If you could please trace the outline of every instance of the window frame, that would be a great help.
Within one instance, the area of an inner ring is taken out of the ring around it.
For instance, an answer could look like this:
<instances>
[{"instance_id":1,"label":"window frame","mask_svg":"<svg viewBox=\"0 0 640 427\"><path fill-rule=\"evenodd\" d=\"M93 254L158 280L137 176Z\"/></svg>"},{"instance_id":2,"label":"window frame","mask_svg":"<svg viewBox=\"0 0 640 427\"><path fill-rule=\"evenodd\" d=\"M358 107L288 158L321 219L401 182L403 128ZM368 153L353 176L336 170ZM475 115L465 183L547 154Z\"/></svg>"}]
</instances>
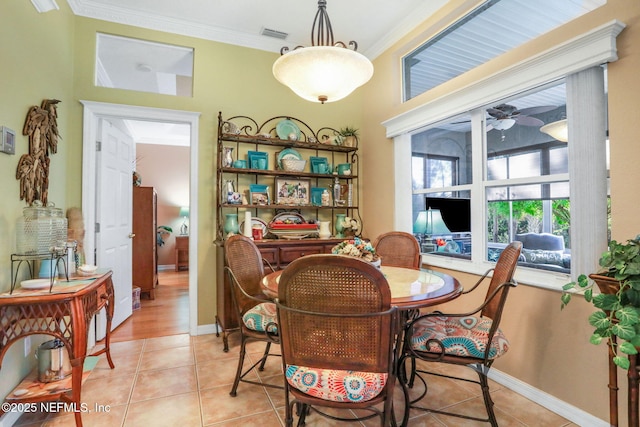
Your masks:
<instances>
[{"instance_id":1,"label":"window frame","mask_svg":"<svg viewBox=\"0 0 640 427\"><path fill-rule=\"evenodd\" d=\"M394 228L411 232L411 211L405 208L411 201L411 174L403 166L411 155L411 134L460 114L470 111L472 116L472 146L486 148L479 138L483 138L484 123L481 106L532 90L538 90L556 81L590 67L617 60L616 38L626 25L614 20L561 43L518 63L503 68L499 71L448 94L434 99L382 123L387 129L386 137L394 139L395 175L396 181L395 221ZM424 259L432 265L481 275L492 263L486 261L486 242L474 236L472 243L472 257L471 261L424 255ZM530 269L519 269L517 276L527 284L558 291L570 278L569 274ZM472 210L483 214L472 217L472 230L482 229L486 223L486 207L484 201L484 190L480 193L469 184L452 188L443 188L438 191L472 190ZM488 183L484 179L484 171L474 167L471 182L482 185L500 185L500 181ZM487 153L477 149L472 152L473 164L481 164ZM578 239L586 239L584 230L574 228L574 235L578 235ZM541 182L554 180L558 175L539 177ZM581 260L593 258L593 253L582 255ZM574 271L581 269L571 259ZM601 247L606 240L590 247Z\"/></svg>"}]
</instances>

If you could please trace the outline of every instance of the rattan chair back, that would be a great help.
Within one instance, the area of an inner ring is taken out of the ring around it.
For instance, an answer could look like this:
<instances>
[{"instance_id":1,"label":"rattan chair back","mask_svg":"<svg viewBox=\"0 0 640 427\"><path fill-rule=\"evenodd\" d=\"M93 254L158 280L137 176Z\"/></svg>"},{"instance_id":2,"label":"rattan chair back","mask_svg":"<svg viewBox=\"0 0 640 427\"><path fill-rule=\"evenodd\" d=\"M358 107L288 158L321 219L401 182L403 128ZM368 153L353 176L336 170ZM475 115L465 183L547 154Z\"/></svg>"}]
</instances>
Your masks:
<instances>
[{"instance_id":1,"label":"rattan chair back","mask_svg":"<svg viewBox=\"0 0 640 427\"><path fill-rule=\"evenodd\" d=\"M278 388L282 386L265 383L247 376L255 367L262 372L269 356L279 356L279 354L270 353L271 343L279 343L274 315L273 322L269 320L265 329L261 331L254 323L251 328L245 321L243 317L247 312L255 307L261 315L269 311L265 309L269 305L273 305L262 291L261 281L265 273L263 260L258 248L251 239L242 235L235 235L228 238L225 242L225 254L226 264L225 269L228 275L231 286L232 301L238 315L239 330L241 338L237 371L230 393L231 396L236 396L240 381L256 385ZM247 344L251 340L266 343L265 349L261 358L248 368L243 371ZM253 313L248 313L250 319Z\"/></svg>"},{"instance_id":2,"label":"rattan chair back","mask_svg":"<svg viewBox=\"0 0 640 427\"><path fill-rule=\"evenodd\" d=\"M240 316L260 302L249 297L248 295L265 300L265 296L262 291L260 282L265 274L262 257L255 243L249 238L242 235L235 235L228 238L225 242L225 252L226 264L231 271L237 282L236 286L232 286L233 297Z\"/></svg>"},{"instance_id":3,"label":"rattan chair back","mask_svg":"<svg viewBox=\"0 0 640 427\"><path fill-rule=\"evenodd\" d=\"M378 236L374 243L374 247L381 258L381 264L387 266L401 267L419 269L421 264L421 257L419 244L415 236L409 233L397 231L393 231L382 234Z\"/></svg>"},{"instance_id":4,"label":"rattan chair back","mask_svg":"<svg viewBox=\"0 0 640 427\"><path fill-rule=\"evenodd\" d=\"M377 313L390 311L391 294L388 283L381 271L369 263L356 258L338 255L311 255L297 259L286 268L280 277L278 302L280 335L284 363L309 367L374 372L387 372L392 363L393 323L390 315L381 316Z\"/></svg>"},{"instance_id":5,"label":"rattan chair back","mask_svg":"<svg viewBox=\"0 0 640 427\"><path fill-rule=\"evenodd\" d=\"M481 316L489 318L493 320L497 327L506 301L507 295L512 286L500 286L513 281L513 277L522 248L522 242L514 241L507 245L501 254L494 268L492 277L487 292L486 299L487 303L481 312ZM493 293L497 293L494 298Z\"/></svg>"}]
</instances>

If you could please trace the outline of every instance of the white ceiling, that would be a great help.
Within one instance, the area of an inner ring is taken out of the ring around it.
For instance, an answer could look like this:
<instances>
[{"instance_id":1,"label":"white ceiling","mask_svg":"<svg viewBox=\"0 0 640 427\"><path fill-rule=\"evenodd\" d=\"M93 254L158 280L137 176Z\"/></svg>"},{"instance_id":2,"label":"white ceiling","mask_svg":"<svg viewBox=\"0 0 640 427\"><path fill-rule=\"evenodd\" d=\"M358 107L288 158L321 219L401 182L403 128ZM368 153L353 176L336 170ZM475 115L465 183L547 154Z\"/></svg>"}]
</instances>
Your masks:
<instances>
[{"instance_id":1,"label":"white ceiling","mask_svg":"<svg viewBox=\"0 0 640 427\"><path fill-rule=\"evenodd\" d=\"M300 45L311 45L311 30L318 7L316 0L153 0L67 0L74 14L87 17L217 41L269 51L278 52L285 45L291 48ZM358 51L372 60L392 44L447 3L448 0L328 0L326 9L332 24L335 41L349 42L354 39L358 44ZM288 33L286 40L260 35L263 28Z\"/></svg>"}]
</instances>

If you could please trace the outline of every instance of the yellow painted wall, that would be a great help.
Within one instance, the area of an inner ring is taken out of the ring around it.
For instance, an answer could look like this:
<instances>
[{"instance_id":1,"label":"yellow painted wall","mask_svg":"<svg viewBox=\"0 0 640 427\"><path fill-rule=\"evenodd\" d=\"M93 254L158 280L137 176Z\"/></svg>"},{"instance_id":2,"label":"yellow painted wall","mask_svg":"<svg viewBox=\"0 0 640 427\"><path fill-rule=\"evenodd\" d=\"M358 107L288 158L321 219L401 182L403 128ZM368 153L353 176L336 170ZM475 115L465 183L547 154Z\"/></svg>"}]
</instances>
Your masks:
<instances>
[{"instance_id":1,"label":"yellow painted wall","mask_svg":"<svg viewBox=\"0 0 640 427\"><path fill-rule=\"evenodd\" d=\"M640 2L624 0L608 0L606 5L552 32L431 91L421 95L404 104L400 102L400 57L450 21L475 1L454 1L425 23L374 61L375 77L364 89L366 144L362 150L363 178L365 183L364 213L369 234L374 236L393 227L393 212L389 206L393 201L393 142L386 138L382 122L414 108L479 78L492 74L503 68L614 19L624 22L627 26L617 38L619 60L608 67L611 164L612 233L614 239L623 240L640 234L640 218L637 213L637 192L633 184L640 179L640 146L637 141L640 130L638 119L640 92L638 73L640 66ZM511 351L494 365L497 369L575 406L604 420L609 420L606 346L595 346L588 343L592 330L587 322L592 307L578 299L560 313L559 293L522 285L513 292L503 320L503 327L512 344ZM626 380L622 370L619 375L621 425L626 425ZM456 272L450 272L470 284L476 277ZM468 307L475 305L456 300L447 308ZM380 174L387 169L389 174Z\"/></svg>"},{"instance_id":2,"label":"yellow painted wall","mask_svg":"<svg viewBox=\"0 0 640 427\"><path fill-rule=\"evenodd\" d=\"M58 99L64 101L58 105L59 120L58 125L62 139L59 144L57 154L51 155L50 171L49 200L64 208L67 202L66 186L70 135L69 131L70 123L69 117L73 88L73 18L67 14L38 14L29 1L9 1L0 3L0 14L2 21L0 28L0 55L2 67L0 73L0 126L6 126L16 132L16 155L0 154L0 266L0 292L9 291L11 279L10 255L15 251L15 224L26 204L19 199L19 183L16 179L17 164L22 155L28 154L28 137L21 135L28 109L34 105L40 105L43 99ZM33 355L27 361L23 354L23 346L20 342L7 350L0 372L0 396L5 396L29 371L33 362ZM32 350L44 339L51 339L43 336L32 339ZM24 266L20 271L20 277L26 277L27 270Z\"/></svg>"}]
</instances>

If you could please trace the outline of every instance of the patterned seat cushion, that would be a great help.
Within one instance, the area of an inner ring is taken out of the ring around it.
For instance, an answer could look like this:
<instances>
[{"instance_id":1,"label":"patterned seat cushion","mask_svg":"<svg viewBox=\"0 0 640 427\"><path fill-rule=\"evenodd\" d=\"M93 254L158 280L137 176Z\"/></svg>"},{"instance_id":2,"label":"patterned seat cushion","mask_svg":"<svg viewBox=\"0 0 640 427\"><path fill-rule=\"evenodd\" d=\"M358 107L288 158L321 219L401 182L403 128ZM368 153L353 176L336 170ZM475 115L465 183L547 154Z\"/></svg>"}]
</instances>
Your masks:
<instances>
[{"instance_id":1,"label":"patterned seat cushion","mask_svg":"<svg viewBox=\"0 0 640 427\"><path fill-rule=\"evenodd\" d=\"M276 305L273 303L261 303L248 310L243 316L243 322L249 329L261 332L266 332L267 324L273 323L268 332L277 333L277 327L275 327L277 319Z\"/></svg>"},{"instance_id":2,"label":"patterned seat cushion","mask_svg":"<svg viewBox=\"0 0 640 427\"><path fill-rule=\"evenodd\" d=\"M382 391L387 381L387 373L375 373L339 370L321 369L290 365L288 365L285 374L289 384L293 387L308 395L325 400L340 402L363 402L373 399Z\"/></svg>"},{"instance_id":3,"label":"patterned seat cushion","mask_svg":"<svg viewBox=\"0 0 640 427\"><path fill-rule=\"evenodd\" d=\"M412 348L418 351L440 353L440 347L432 342L427 350L427 340L434 339L441 341L445 348L444 353L450 355L483 358L486 349L487 337L492 324L492 319L472 316L466 317L450 317L440 316L438 317L426 317L415 323L412 338ZM489 352L489 359L495 359L508 351L509 344L502 331L498 328L492 340Z\"/></svg>"}]
</instances>

